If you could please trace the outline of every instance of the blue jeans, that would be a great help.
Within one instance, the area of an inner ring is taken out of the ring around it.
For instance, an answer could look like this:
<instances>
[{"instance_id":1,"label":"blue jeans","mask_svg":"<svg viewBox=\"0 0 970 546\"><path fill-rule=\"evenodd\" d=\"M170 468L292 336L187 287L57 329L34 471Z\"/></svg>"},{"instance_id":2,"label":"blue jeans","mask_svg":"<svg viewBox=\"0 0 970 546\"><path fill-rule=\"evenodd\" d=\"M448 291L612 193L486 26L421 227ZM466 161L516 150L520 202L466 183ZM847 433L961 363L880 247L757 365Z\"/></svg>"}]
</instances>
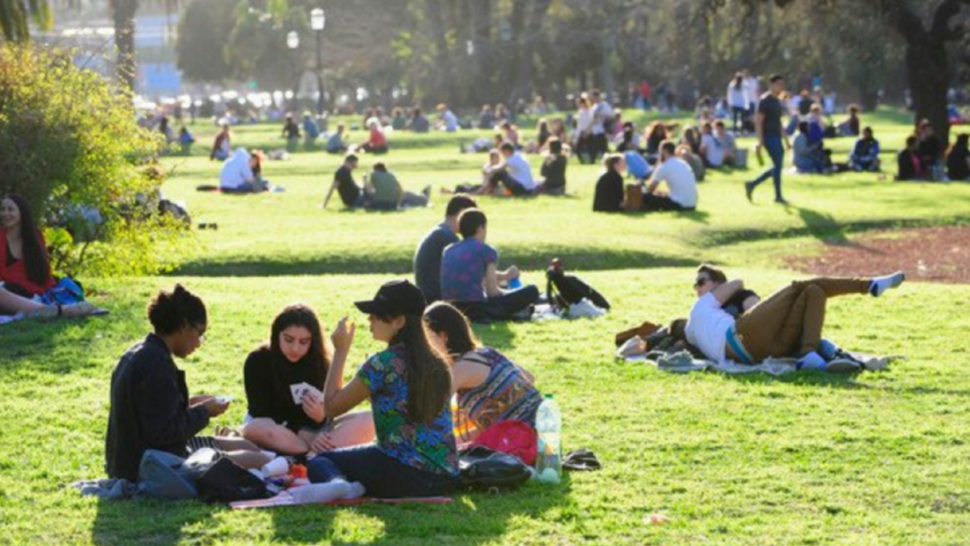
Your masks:
<instances>
[{"instance_id":1,"label":"blue jeans","mask_svg":"<svg viewBox=\"0 0 970 546\"><path fill-rule=\"evenodd\" d=\"M775 200L782 200L781 183L781 178L784 156L784 149L781 137L764 137L764 146L772 162L772 166L765 171L757 178L752 183L753 187L758 185L770 177L774 178Z\"/></svg>"},{"instance_id":2,"label":"blue jeans","mask_svg":"<svg viewBox=\"0 0 970 546\"><path fill-rule=\"evenodd\" d=\"M459 477L443 474L438 474L411 467L386 454L373 444L368 446L339 450L320 454L307 462L308 477L312 483L325 483L335 479L343 479L349 482L359 482L364 486L367 496L385 498L424 497L449 495L457 487Z\"/></svg>"}]
</instances>

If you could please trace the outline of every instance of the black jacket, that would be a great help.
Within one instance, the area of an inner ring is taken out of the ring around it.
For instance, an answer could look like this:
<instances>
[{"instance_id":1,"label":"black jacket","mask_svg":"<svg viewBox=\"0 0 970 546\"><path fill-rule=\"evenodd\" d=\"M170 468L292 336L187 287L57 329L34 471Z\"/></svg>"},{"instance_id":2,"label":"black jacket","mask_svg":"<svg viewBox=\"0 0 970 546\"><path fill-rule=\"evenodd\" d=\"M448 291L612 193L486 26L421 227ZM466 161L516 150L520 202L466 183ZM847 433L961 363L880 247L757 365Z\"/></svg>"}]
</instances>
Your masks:
<instances>
[{"instance_id":1,"label":"black jacket","mask_svg":"<svg viewBox=\"0 0 970 546\"><path fill-rule=\"evenodd\" d=\"M209 413L204 407L188 408L189 397L184 372L177 368L167 347L160 338L152 334L143 341L132 346L120 360L112 375L109 418L106 439L106 471L109 477L126 479L133 482L137 480L140 461L145 450L152 449L169 452L181 457L186 457L186 442L209 424Z\"/></svg>"},{"instance_id":2,"label":"black jacket","mask_svg":"<svg viewBox=\"0 0 970 546\"><path fill-rule=\"evenodd\" d=\"M593 211L598 212L618 212L623 211L624 191L624 184L622 176L613 170L609 170L601 176L596 185L594 199Z\"/></svg>"}]
</instances>

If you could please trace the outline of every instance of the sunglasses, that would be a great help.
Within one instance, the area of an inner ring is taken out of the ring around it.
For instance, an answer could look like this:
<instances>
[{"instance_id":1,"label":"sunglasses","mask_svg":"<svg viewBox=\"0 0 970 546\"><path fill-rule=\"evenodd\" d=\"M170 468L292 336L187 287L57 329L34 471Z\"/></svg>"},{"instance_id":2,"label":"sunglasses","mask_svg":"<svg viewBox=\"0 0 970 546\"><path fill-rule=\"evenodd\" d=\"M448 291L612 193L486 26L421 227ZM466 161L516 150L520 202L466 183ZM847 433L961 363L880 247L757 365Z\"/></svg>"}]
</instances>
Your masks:
<instances>
[{"instance_id":1,"label":"sunglasses","mask_svg":"<svg viewBox=\"0 0 970 546\"><path fill-rule=\"evenodd\" d=\"M698 288L704 285L708 282L710 281L710 279L702 277L698 277L695 282L694 285L695 288Z\"/></svg>"}]
</instances>

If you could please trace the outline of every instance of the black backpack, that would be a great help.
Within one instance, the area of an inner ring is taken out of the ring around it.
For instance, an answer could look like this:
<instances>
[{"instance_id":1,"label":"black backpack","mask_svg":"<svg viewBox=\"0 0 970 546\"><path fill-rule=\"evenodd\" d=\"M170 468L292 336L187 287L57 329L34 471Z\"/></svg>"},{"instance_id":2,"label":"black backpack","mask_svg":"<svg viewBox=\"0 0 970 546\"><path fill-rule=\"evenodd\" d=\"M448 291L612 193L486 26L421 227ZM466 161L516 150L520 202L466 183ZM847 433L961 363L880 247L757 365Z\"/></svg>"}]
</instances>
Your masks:
<instances>
[{"instance_id":1,"label":"black backpack","mask_svg":"<svg viewBox=\"0 0 970 546\"><path fill-rule=\"evenodd\" d=\"M494 489L514 489L529 479L532 474L531 469L516 456L509 454L492 450L483 446L474 446L460 453L459 460L460 473L459 479L462 488L489 490Z\"/></svg>"},{"instance_id":2,"label":"black backpack","mask_svg":"<svg viewBox=\"0 0 970 546\"><path fill-rule=\"evenodd\" d=\"M197 465L187 465L195 476L199 498L208 503L263 499L271 496L264 482L246 470L237 465L225 456L217 455L208 462L199 461Z\"/></svg>"},{"instance_id":3,"label":"black backpack","mask_svg":"<svg viewBox=\"0 0 970 546\"><path fill-rule=\"evenodd\" d=\"M549 304L558 307L567 308L571 305L578 303L584 298L588 299L599 308L609 310L611 306L605 297L577 276L565 274L560 260L556 258L551 261L547 273L547 281L546 294Z\"/></svg>"}]
</instances>

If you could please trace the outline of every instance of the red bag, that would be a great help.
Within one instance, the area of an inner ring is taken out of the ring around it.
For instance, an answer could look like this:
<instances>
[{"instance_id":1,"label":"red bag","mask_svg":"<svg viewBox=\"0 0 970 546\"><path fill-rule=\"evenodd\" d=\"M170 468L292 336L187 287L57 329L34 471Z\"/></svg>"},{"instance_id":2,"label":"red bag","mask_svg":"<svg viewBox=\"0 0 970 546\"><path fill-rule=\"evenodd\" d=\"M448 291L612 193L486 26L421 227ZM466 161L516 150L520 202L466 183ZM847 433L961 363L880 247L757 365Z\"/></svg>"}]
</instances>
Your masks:
<instances>
[{"instance_id":1,"label":"red bag","mask_svg":"<svg viewBox=\"0 0 970 546\"><path fill-rule=\"evenodd\" d=\"M522 421L512 420L506 420L494 424L484 431L471 445L480 445L493 450L514 455L528 465L534 465L537 457L537 433L532 427Z\"/></svg>"}]
</instances>

